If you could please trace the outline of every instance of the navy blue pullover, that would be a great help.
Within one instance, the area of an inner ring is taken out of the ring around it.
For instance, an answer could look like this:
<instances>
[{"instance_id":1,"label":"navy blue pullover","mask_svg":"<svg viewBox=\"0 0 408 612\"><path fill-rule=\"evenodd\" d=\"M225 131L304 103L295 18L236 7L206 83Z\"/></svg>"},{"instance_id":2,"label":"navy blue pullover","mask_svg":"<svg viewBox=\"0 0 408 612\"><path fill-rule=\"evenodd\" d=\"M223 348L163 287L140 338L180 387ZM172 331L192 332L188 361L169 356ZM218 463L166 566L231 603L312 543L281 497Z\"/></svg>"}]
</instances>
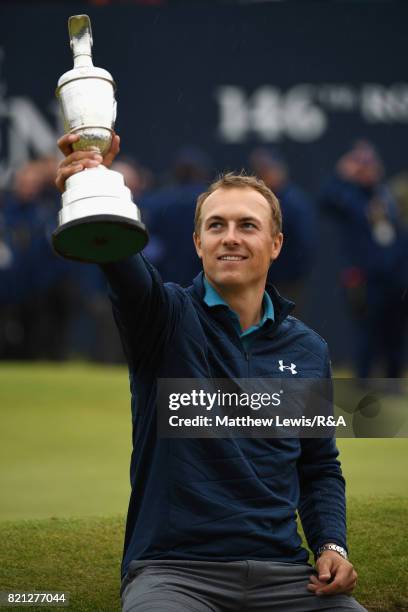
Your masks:
<instances>
[{"instance_id":1,"label":"navy blue pullover","mask_svg":"<svg viewBox=\"0 0 408 612\"><path fill-rule=\"evenodd\" d=\"M225 307L210 307L205 304L202 273L187 290L173 283L163 284L157 272L140 254L127 262L103 265L109 284L114 313L128 360L132 400L133 444L130 472L132 489L127 520L122 571L125 576L131 560L154 559L176 559L230 561L249 559L307 563L308 553L302 546L297 530L296 513L298 508L309 546L315 552L322 543L333 542L346 547L344 480L342 476L335 442L330 438L312 439L159 439L156 434L156 378L243 378L292 376L289 371L279 372L278 360L296 363L299 376L310 378L330 376L330 366L326 342L298 320L288 315L293 305L279 296L271 285L266 288L274 305L275 321L266 323L259 332L246 353L232 320Z\"/></svg>"}]
</instances>

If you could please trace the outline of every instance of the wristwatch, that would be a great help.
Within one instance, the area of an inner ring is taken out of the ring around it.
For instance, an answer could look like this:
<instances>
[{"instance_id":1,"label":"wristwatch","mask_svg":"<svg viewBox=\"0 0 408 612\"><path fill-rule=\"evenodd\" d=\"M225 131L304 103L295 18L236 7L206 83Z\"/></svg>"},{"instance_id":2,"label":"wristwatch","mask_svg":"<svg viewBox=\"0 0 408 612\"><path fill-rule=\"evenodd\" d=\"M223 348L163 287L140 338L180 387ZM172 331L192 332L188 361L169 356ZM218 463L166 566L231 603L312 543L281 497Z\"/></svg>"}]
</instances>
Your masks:
<instances>
[{"instance_id":1,"label":"wristwatch","mask_svg":"<svg viewBox=\"0 0 408 612\"><path fill-rule=\"evenodd\" d=\"M330 544L325 544L320 547L317 552L317 557L321 557L320 556L324 551L328 550L332 550L338 553L339 554L347 561L348 557L346 550L342 547L336 544L334 544L328 543Z\"/></svg>"}]
</instances>

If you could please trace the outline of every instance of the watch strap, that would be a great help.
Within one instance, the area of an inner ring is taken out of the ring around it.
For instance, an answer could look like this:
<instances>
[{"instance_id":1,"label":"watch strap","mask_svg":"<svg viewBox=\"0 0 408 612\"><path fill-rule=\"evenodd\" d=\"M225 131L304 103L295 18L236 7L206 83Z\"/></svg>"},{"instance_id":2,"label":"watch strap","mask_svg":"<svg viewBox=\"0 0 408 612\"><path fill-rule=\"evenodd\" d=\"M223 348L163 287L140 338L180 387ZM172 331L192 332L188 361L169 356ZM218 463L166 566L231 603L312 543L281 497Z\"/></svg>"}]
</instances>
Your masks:
<instances>
[{"instance_id":1,"label":"watch strap","mask_svg":"<svg viewBox=\"0 0 408 612\"><path fill-rule=\"evenodd\" d=\"M331 550L336 552L341 555L344 559L348 560L348 555L346 550L342 547L336 544L334 544L328 543L330 544L325 544L320 547L319 548L317 552L317 559L324 551L329 550Z\"/></svg>"}]
</instances>

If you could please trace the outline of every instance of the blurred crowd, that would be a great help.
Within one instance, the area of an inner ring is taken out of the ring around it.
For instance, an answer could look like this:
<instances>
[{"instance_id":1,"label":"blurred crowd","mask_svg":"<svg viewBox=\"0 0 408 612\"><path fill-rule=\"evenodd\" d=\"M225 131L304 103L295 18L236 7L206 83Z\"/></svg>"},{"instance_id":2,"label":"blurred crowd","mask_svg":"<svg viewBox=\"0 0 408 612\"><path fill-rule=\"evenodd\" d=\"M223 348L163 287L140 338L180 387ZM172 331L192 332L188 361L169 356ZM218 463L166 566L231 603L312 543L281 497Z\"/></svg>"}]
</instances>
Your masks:
<instances>
[{"instance_id":1,"label":"blurred crowd","mask_svg":"<svg viewBox=\"0 0 408 612\"><path fill-rule=\"evenodd\" d=\"M303 317L306 296L311 275L315 267L322 219L326 219L334 226L338 242L339 265L335 272L340 290L337 294L346 308L352 327L353 340L349 360L356 376L364 378L374 374L397 378L403 375L408 302L408 173L387 179L380 155L368 141L358 141L341 155L331 175L322 185L318 194L309 194L293 181L288 164L277 149L256 147L250 154L246 164L247 170L263 179L280 200L283 214L284 247L279 258L270 268L269 279L283 295L296 301L296 316ZM122 362L124 358L114 325L103 277L97 266L67 261L55 255L51 248L50 237L57 224L60 196L53 185L58 161L52 157L29 161L16 171L11 187L0 194L0 360L36 359L57 360L81 358L104 362ZM145 254L160 272L164 281L174 281L186 287L200 270L200 263L193 248L192 231L196 199L214 177L213 163L204 151L193 146L178 151L165 176L158 177L131 158L120 156L111 168L123 174L149 230L150 238Z\"/></svg>"}]
</instances>

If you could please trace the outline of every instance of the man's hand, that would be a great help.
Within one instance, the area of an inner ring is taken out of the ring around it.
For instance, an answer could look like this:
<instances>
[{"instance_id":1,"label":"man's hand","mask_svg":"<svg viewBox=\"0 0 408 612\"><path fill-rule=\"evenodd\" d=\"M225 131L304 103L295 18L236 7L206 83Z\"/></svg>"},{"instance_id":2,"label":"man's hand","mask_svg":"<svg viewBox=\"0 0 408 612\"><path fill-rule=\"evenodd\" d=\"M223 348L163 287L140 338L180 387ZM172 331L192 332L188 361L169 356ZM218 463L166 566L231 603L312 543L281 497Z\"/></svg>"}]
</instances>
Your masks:
<instances>
[{"instance_id":1,"label":"man's hand","mask_svg":"<svg viewBox=\"0 0 408 612\"><path fill-rule=\"evenodd\" d=\"M345 593L350 594L356 585L357 579L357 574L351 563L343 558L338 553L328 550L322 553L316 563L316 570L319 576L311 575L310 582L306 588L318 595L332 595L338 593Z\"/></svg>"},{"instance_id":2,"label":"man's hand","mask_svg":"<svg viewBox=\"0 0 408 612\"><path fill-rule=\"evenodd\" d=\"M99 153L92 151L73 151L72 145L79 139L79 135L71 134L67 134L58 139L58 146L65 157L58 166L57 176L55 182L57 188L62 192L65 190L65 181L74 174L86 168L93 168L103 163L106 167L110 166L119 152L120 146L120 139L118 135L114 135L110 148L103 159Z\"/></svg>"}]
</instances>

